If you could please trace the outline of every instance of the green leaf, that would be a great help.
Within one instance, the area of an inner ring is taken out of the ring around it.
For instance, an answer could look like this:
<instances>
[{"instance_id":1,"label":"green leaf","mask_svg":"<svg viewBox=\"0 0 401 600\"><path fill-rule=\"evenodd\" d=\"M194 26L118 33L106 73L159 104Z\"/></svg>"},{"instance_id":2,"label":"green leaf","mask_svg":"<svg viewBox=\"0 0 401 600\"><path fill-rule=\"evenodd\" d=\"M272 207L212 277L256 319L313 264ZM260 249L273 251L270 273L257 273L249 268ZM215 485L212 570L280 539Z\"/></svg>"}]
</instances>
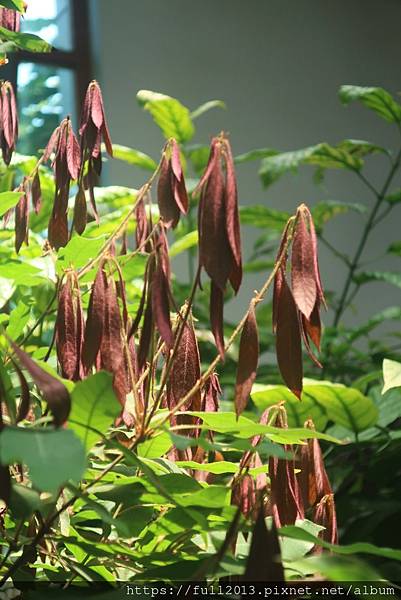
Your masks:
<instances>
[{"instance_id":1,"label":"green leaf","mask_svg":"<svg viewBox=\"0 0 401 600\"><path fill-rule=\"evenodd\" d=\"M29 517L37 510L38 510L41 504L40 496L38 492L24 485L13 483L10 501L10 509L14 518L21 519Z\"/></svg>"},{"instance_id":2,"label":"green leaf","mask_svg":"<svg viewBox=\"0 0 401 600\"><path fill-rule=\"evenodd\" d=\"M370 271L368 272L363 272L357 273L354 277L354 281L360 285L371 282L377 281L387 283L395 286L401 288L401 276L399 273L389 272Z\"/></svg>"},{"instance_id":3,"label":"green leaf","mask_svg":"<svg viewBox=\"0 0 401 600\"><path fill-rule=\"evenodd\" d=\"M239 469L239 465L231 462L225 461L219 461L214 463L200 464L194 461L177 461L176 464L181 467L218 474L222 474L229 473L233 474L237 473Z\"/></svg>"},{"instance_id":4,"label":"green leaf","mask_svg":"<svg viewBox=\"0 0 401 600\"><path fill-rule=\"evenodd\" d=\"M301 558L311 551L314 545L312 542L288 537L282 537L280 540L280 546L282 558L283 561L293 561ZM320 531L325 528L306 519L302 520L297 520L296 525L299 528L317 536Z\"/></svg>"},{"instance_id":5,"label":"green leaf","mask_svg":"<svg viewBox=\"0 0 401 600\"><path fill-rule=\"evenodd\" d=\"M132 506L122 510L114 521L114 523L120 534L127 538L138 537L149 522L151 521L154 514L154 508L143 506Z\"/></svg>"},{"instance_id":6,"label":"green leaf","mask_svg":"<svg viewBox=\"0 0 401 600\"><path fill-rule=\"evenodd\" d=\"M401 202L401 188L397 189L390 194L386 196L385 197L384 199L390 204L397 204Z\"/></svg>"},{"instance_id":7,"label":"green leaf","mask_svg":"<svg viewBox=\"0 0 401 600\"><path fill-rule=\"evenodd\" d=\"M397 387L401 387L401 363L393 360L387 359L383 359L383 373L384 385L382 390L382 394L393 388Z\"/></svg>"},{"instance_id":8,"label":"green leaf","mask_svg":"<svg viewBox=\"0 0 401 600\"><path fill-rule=\"evenodd\" d=\"M105 237L91 238L83 237L77 235L72 238L65 247L61 248L58 255L57 266L56 264L57 272L60 274L66 269L73 267L78 270L83 267L92 259L98 255L105 242Z\"/></svg>"},{"instance_id":9,"label":"green leaf","mask_svg":"<svg viewBox=\"0 0 401 600\"><path fill-rule=\"evenodd\" d=\"M339 97L343 104L347 105L353 101L360 101L363 105L372 110L381 117L390 122L401 122L401 105L397 103L387 91L379 87L365 87L349 85L342 85L339 91Z\"/></svg>"},{"instance_id":10,"label":"green leaf","mask_svg":"<svg viewBox=\"0 0 401 600\"><path fill-rule=\"evenodd\" d=\"M350 555L357 554L369 554L388 558L392 560L401 561L401 550L389 548L381 548L369 543L356 543L348 545L342 545L331 544L323 540L303 529L295 525L289 525L279 529L279 534L290 538L312 542L329 550L336 554Z\"/></svg>"},{"instance_id":11,"label":"green leaf","mask_svg":"<svg viewBox=\"0 0 401 600\"><path fill-rule=\"evenodd\" d=\"M14 32L0 26L0 39L3 43L4 39L7 43L1 45L6 51L23 50L34 52L46 53L52 51L52 46L38 36L27 33Z\"/></svg>"},{"instance_id":12,"label":"green leaf","mask_svg":"<svg viewBox=\"0 0 401 600\"><path fill-rule=\"evenodd\" d=\"M337 216L342 214L346 214L351 211L353 211L362 214L366 213L366 208L364 205L356 203L349 203L343 202L326 200L328 201L322 201L318 203L313 207L312 211L315 227L320 231L328 221Z\"/></svg>"},{"instance_id":13,"label":"green leaf","mask_svg":"<svg viewBox=\"0 0 401 600\"><path fill-rule=\"evenodd\" d=\"M134 149L121 145L113 144L113 156L114 158L135 166L139 167L152 172L156 170L157 164L152 158L138 150Z\"/></svg>"},{"instance_id":14,"label":"green leaf","mask_svg":"<svg viewBox=\"0 0 401 600\"><path fill-rule=\"evenodd\" d=\"M6 8L13 10L15 10L22 13L25 12L25 4L24 0L1 0L0 5Z\"/></svg>"},{"instance_id":15,"label":"green leaf","mask_svg":"<svg viewBox=\"0 0 401 600\"><path fill-rule=\"evenodd\" d=\"M7 211L15 206L18 202L21 197L21 192L2 192L0 195L0 215L4 215Z\"/></svg>"},{"instance_id":16,"label":"green leaf","mask_svg":"<svg viewBox=\"0 0 401 600\"><path fill-rule=\"evenodd\" d=\"M259 174L265 187L269 186L276 181L283 175L288 172L296 172L299 166L304 165L313 165L323 169L332 168L346 168L354 171L358 170L362 167L363 163L362 159L342 147L341 143L337 146L331 146L325 143L320 144L295 151L286 152L267 157L262 162Z\"/></svg>"},{"instance_id":17,"label":"green leaf","mask_svg":"<svg viewBox=\"0 0 401 600\"><path fill-rule=\"evenodd\" d=\"M80 441L72 431L61 429L56 430L30 429L11 427L5 427L0 435L0 459L3 464L23 463L28 467L30 477L34 486L42 491L55 492L64 484L71 480L78 482L84 473L86 461L84 449Z\"/></svg>"},{"instance_id":18,"label":"green leaf","mask_svg":"<svg viewBox=\"0 0 401 600\"><path fill-rule=\"evenodd\" d=\"M23 333L24 329L28 322L30 317L31 312L31 308L27 306L21 301L17 306L10 314L9 318L9 322L6 330L9 337L13 340L17 340L19 336Z\"/></svg>"},{"instance_id":19,"label":"green leaf","mask_svg":"<svg viewBox=\"0 0 401 600\"><path fill-rule=\"evenodd\" d=\"M170 259L193 247L198 244L199 235L197 229L191 232L176 240L171 246L169 251Z\"/></svg>"},{"instance_id":20,"label":"green leaf","mask_svg":"<svg viewBox=\"0 0 401 600\"><path fill-rule=\"evenodd\" d=\"M301 403L294 397L285 386L278 386L270 385L264 386L258 385L254 386L251 396L258 408L262 410L284 400L288 413L289 425L298 427L302 426L307 418L312 418L318 430L324 428L329 420L356 433L375 425L378 417L377 410L371 399L364 395L358 390L341 385L325 381L316 381L305 379Z\"/></svg>"},{"instance_id":21,"label":"green leaf","mask_svg":"<svg viewBox=\"0 0 401 600\"><path fill-rule=\"evenodd\" d=\"M278 151L270 148L265 148L263 149L255 149L237 156L234 159L235 163L239 164L255 160L259 160L268 157L274 156L280 154Z\"/></svg>"},{"instance_id":22,"label":"green leaf","mask_svg":"<svg viewBox=\"0 0 401 600\"><path fill-rule=\"evenodd\" d=\"M191 412L185 413L202 418L203 423L199 427L206 430L210 430L222 433L229 433L240 438L250 438L256 435L265 435L274 442L282 444L298 444L307 439L315 438L322 439L336 443L341 443L336 438L310 429L299 427L298 428L284 429L256 423L247 418L242 416L238 419L234 412L207 413L208 412Z\"/></svg>"},{"instance_id":23,"label":"green leaf","mask_svg":"<svg viewBox=\"0 0 401 600\"><path fill-rule=\"evenodd\" d=\"M15 260L10 260L5 264L0 264L0 278L8 279L12 280L15 285L22 285L31 287L43 284L46 280L42 274L41 270L27 263Z\"/></svg>"},{"instance_id":24,"label":"green leaf","mask_svg":"<svg viewBox=\"0 0 401 600\"><path fill-rule=\"evenodd\" d=\"M401 256L401 242L394 242L388 247L387 252L393 254L400 256Z\"/></svg>"},{"instance_id":25,"label":"green leaf","mask_svg":"<svg viewBox=\"0 0 401 600\"><path fill-rule=\"evenodd\" d=\"M251 225L260 228L269 228L277 230L281 232L285 226L290 216L290 214L284 211L275 210L262 205L252 205L248 206L244 206L240 207L240 220L242 225Z\"/></svg>"},{"instance_id":26,"label":"green leaf","mask_svg":"<svg viewBox=\"0 0 401 600\"><path fill-rule=\"evenodd\" d=\"M101 434L106 435L108 429L121 411L121 407L118 402L112 385L113 379L111 374L104 372L99 372L76 384L72 393L72 408L69 420L69 428L72 429L81 440L87 453L101 438Z\"/></svg>"},{"instance_id":27,"label":"green leaf","mask_svg":"<svg viewBox=\"0 0 401 600\"><path fill-rule=\"evenodd\" d=\"M166 432L155 436L145 441L138 446L138 456L145 458L158 458L166 454L171 447L172 443L170 435Z\"/></svg>"},{"instance_id":28,"label":"green leaf","mask_svg":"<svg viewBox=\"0 0 401 600\"><path fill-rule=\"evenodd\" d=\"M137 98L139 102L152 116L157 125L160 127L166 139L173 137L180 143L188 142L193 136L195 131L191 118L189 109L183 105L176 99L166 95L146 90L142 90L137 93Z\"/></svg>"},{"instance_id":29,"label":"green leaf","mask_svg":"<svg viewBox=\"0 0 401 600\"><path fill-rule=\"evenodd\" d=\"M226 105L223 101L219 100L210 100L212 101L208 101L201 105L193 111L190 114L191 119L194 120L198 118L205 113L214 108L217 108L226 109Z\"/></svg>"}]
</instances>

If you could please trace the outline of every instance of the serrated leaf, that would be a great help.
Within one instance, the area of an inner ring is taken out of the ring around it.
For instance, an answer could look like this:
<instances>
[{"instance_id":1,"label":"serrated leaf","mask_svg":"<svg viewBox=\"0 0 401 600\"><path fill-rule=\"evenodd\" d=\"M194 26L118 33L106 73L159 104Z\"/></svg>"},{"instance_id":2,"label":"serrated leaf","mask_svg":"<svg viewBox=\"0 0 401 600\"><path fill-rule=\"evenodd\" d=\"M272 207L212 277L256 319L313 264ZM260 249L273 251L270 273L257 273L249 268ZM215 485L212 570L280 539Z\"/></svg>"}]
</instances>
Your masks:
<instances>
[{"instance_id":1,"label":"serrated leaf","mask_svg":"<svg viewBox=\"0 0 401 600\"><path fill-rule=\"evenodd\" d=\"M401 363L393 360L387 359L383 359L383 373L384 385L382 390L382 394L393 388L397 387L401 387Z\"/></svg>"},{"instance_id":2,"label":"serrated leaf","mask_svg":"<svg viewBox=\"0 0 401 600\"><path fill-rule=\"evenodd\" d=\"M191 118L189 109L176 99L166 95L146 90L140 90L137 95L138 102L142 105L144 109L150 113L156 123L161 129L166 139L171 138L175 138L180 144L188 141L193 137L195 130Z\"/></svg>"},{"instance_id":3,"label":"serrated leaf","mask_svg":"<svg viewBox=\"0 0 401 600\"><path fill-rule=\"evenodd\" d=\"M340 143L338 146L331 146L325 143L321 143L316 145L295 151L286 152L267 157L263 159L260 167L259 174L265 187L269 186L276 181L283 175L288 172L296 172L299 166L304 165L313 165L324 169L331 168L335 169L340 168L346 168L354 171L362 168L363 162L361 158L343 148Z\"/></svg>"},{"instance_id":4,"label":"serrated leaf","mask_svg":"<svg viewBox=\"0 0 401 600\"><path fill-rule=\"evenodd\" d=\"M339 96L342 103L346 105L353 101L359 101L367 107L386 120L390 122L401 123L401 105L397 103L387 91L379 87L366 87L350 85L342 85L339 91Z\"/></svg>"},{"instance_id":5,"label":"serrated leaf","mask_svg":"<svg viewBox=\"0 0 401 600\"><path fill-rule=\"evenodd\" d=\"M131 165L137 166L146 170L151 171L155 171L157 167L157 163L150 157L144 153L138 150L134 149L121 145L113 144L113 158L120 160L127 163Z\"/></svg>"},{"instance_id":6,"label":"serrated leaf","mask_svg":"<svg viewBox=\"0 0 401 600\"><path fill-rule=\"evenodd\" d=\"M242 154L234 157L234 162L238 164L249 162L255 160L259 160L267 157L274 156L281 153L279 151L269 148L265 148L261 149L256 149Z\"/></svg>"}]
</instances>

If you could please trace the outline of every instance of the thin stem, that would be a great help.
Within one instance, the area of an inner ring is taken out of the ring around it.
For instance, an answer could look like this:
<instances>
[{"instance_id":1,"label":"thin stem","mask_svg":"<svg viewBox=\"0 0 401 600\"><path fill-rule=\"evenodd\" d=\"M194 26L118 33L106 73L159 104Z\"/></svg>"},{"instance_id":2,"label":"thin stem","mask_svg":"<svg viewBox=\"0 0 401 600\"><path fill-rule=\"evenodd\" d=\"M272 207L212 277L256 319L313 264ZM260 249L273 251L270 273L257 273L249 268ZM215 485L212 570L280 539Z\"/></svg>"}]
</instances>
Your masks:
<instances>
[{"instance_id":1,"label":"thin stem","mask_svg":"<svg viewBox=\"0 0 401 600\"><path fill-rule=\"evenodd\" d=\"M351 262L348 256L343 253L342 253L335 248L321 233L319 236L320 241L338 258L344 262L346 266L350 267L351 266Z\"/></svg>"},{"instance_id":2,"label":"thin stem","mask_svg":"<svg viewBox=\"0 0 401 600\"><path fill-rule=\"evenodd\" d=\"M376 201L371 211L368 219L366 223L358 246L351 264L349 270L340 299L338 307L335 313L333 324L335 327L338 325L346 306L349 289L352 284L355 272L359 266L359 261L364 250L370 233L374 226L377 214L384 199L396 172L400 165L401 159L401 149L400 149L383 186L379 194L362 173L356 171L359 177L376 196Z\"/></svg>"}]
</instances>

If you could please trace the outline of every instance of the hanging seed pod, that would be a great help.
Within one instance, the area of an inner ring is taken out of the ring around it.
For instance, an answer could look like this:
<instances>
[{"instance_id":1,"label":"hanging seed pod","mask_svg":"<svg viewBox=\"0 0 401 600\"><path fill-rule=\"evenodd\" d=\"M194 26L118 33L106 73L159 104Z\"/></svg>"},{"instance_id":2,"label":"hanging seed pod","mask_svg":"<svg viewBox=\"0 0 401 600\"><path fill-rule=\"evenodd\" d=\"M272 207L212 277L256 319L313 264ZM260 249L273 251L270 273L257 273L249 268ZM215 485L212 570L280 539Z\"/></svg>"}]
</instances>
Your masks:
<instances>
[{"instance_id":1,"label":"hanging seed pod","mask_svg":"<svg viewBox=\"0 0 401 600\"><path fill-rule=\"evenodd\" d=\"M220 355L224 358L224 345L222 341L223 306L225 290L228 280L237 294L242 280L242 265L237 190L234 167L230 145L228 139L222 134L219 138L213 138L208 164L197 188L201 193L199 208L199 258L200 266L204 268L212 281L211 289L210 310L212 329Z\"/></svg>"},{"instance_id":2,"label":"hanging seed pod","mask_svg":"<svg viewBox=\"0 0 401 600\"><path fill-rule=\"evenodd\" d=\"M82 309L79 284L76 273L72 272L67 272L64 282L60 289L58 297L58 310L56 322L56 344L58 360L61 369L61 373L64 378L76 381L80 379L81 363L83 339L83 313Z\"/></svg>"},{"instance_id":3,"label":"hanging seed pod","mask_svg":"<svg viewBox=\"0 0 401 600\"><path fill-rule=\"evenodd\" d=\"M307 228L304 211L299 208L297 212L298 217L296 223L292 248L291 266L292 286L292 291L295 302L299 311L308 319L309 319L317 300L317 288L315 279L314 252L312 240L311 236Z\"/></svg>"},{"instance_id":4,"label":"hanging seed pod","mask_svg":"<svg viewBox=\"0 0 401 600\"><path fill-rule=\"evenodd\" d=\"M26 418L29 412L30 406L30 392L28 384L25 377L23 373L16 362L12 361L20 383L21 392L20 397L20 401L16 418L16 422L18 423Z\"/></svg>"},{"instance_id":5,"label":"hanging seed pod","mask_svg":"<svg viewBox=\"0 0 401 600\"><path fill-rule=\"evenodd\" d=\"M179 148L176 140L172 138L167 143L165 147L161 164L158 185L158 202L160 214L165 226L175 228L179 222L180 214L187 214L189 204L181 161Z\"/></svg>"},{"instance_id":6,"label":"hanging seed pod","mask_svg":"<svg viewBox=\"0 0 401 600\"><path fill-rule=\"evenodd\" d=\"M278 298L276 298L277 314L276 337L276 350L278 365L282 376L289 389L300 399L302 391L303 368L301 338L297 309L290 289L287 284L283 271L281 277L280 292Z\"/></svg>"},{"instance_id":7,"label":"hanging seed pod","mask_svg":"<svg viewBox=\"0 0 401 600\"><path fill-rule=\"evenodd\" d=\"M35 174L32 180L31 186L31 190L32 202L35 214L39 214L42 204L42 195L40 179L39 170L36 170Z\"/></svg>"},{"instance_id":8,"label":"hanging seed pod","mask_svg":"<svg viewBox=\"0 0 401 600\"><path fill-rule=\"evenodd\" d=\"M67 244L69 237L67 212L70 186L71 180L78 180L81 163L81 155L79 145L72 128L70 119L68 118L63 120L59 127L54 131L50 139L44 154L45 163L54 154L52 165L55 175L55 194L52 213L49 221L48 232L49 243L57 250Z\"/></svg>"},{"instance_id":9,"label":"hanging seed pod","mask_svg":"<svg viewBox=\"0 0 401 600\"><path fill-rule=\"evenodd\" d=\"M277 582L285 580L283 566L281 560L281 555L279 542L276 528L273 521L270 532L267 528L265 521L263 506L260 506L259 513L252 534L252 539L246 567L243 577L243 581L262 582L267 582L272 581Z\"/></svg>"},{"instance_id":10,"label":"hanging seed pod","mask_svg":"<svg viewBox=\"0 0 401 600\"><path fill-rule=\"evenodd\" d=\"M29 184L27 178L24 178L21 191L22 195L18 203L15 208L15 249L17 254L18 254L23 243L27 245L29 244Z\"/></svg>"},{"instance_id":11,"label":"hanging seed pod","mask_svg":"<svg viewBox=\"0 0 401 600\"><path fill-rule=\"evenodd\" d=\"M85 191L81 184L75 197L74 210L73 225L76 232L80 235L84 233L87 223L87 204Z\"/></svg>"},{"instance_id":12,"label":"hanging seed pod","mask_svg":"<svg viewBox=\"0 0 401 600\"><path fill-rule=\"evenodd\" d=\"M276 525L278 528L284 525L294 524L296 519L304 519L304 511L301 494L298 481L295 474L295 463L294 459L281 459L272 455L269 459L270 497L271 510ZM288 428L285 410L281 408L277 416L275 424L276 427L284 428ZM290 445L284 445L285 451L293 453L293 447Z\"/></svg>"},{"instance_id":13,"label":"hanging seed pod","mask_svg":"<svg viewBox=\"0 0 401 600\"><path fill-rule=\"evenodd\" d=\"M252 304L242 331L240 343L235 393L235 405L237 417L245 410L253 384L255 380L259 357L259 342L257 325L254 304Z\"/></svg>"},{"instance_id":14,"label":"hanging seed pod","mask_svg":"<svg viewBox=\"0 0 401 600\"><path fill-rule=\"evenodd\" d=\"M206 382L204 389L204 392L202 400L202 406L201 410L204 412L219 412L219 402L222 392L217 373L212 373Z\"/></svg>"},{"instance_id":15,"label":"hanging seed pod","mask_svg":"<svg viewBox=\"0 0 401 600\"><path fill-rule=\"evenodd\" d=\"M331 493L324 496L316 507L314 512L313 521L317 524L325 528L319 533L319 537L325 541L332 544L338 544L338 536L336 512L334 494ZM318 546L315 550L315 553L322 553L322 548Z\"/></svg>"},{"instance_id":16,"label":"hanging seed pod","mask_svg":"<svg viewBox=\"0 0 401 600\"><path fill-rule=\"evenodd\" d=\"M20 362L23 366L30 374L35 384L41 393L54 417L55 426L59 427L65 423L69 414L71 406L71 400L69 392L62 382L45 371L34 362L31 357L10 340L11 345Z\"/></svg>"},{"instance_id":17,"label":"hanging seed pod","mask_svg":"<svg viewBox=\"0 0 401 600\"><path fill-rule=\"evenodd\" d=\"M0 83L0 145L4 162L8 166L11 161L12 155L15 149L18 137L18 117L16 100L14 90L12 84L6 80ZM13 11L9 11L6 9L0 9L3 11L7 11L7 14L13 13L18 14ZM19 15L14 17L19 20Z\"/></svg>"},{"instance_id":18,"label":"hanging seed pod","mask_svg":"<svg viewBox=\"0 0 401 600\"><path fill-rule=\"evenodd\" d=\"M106 295L106 278L104 270L104 260L100 265L93 285L89 302L82 354L82 362L86 370L89 370L95 363L99 351L104 328Z\"/></svg>"},{"instance_id":19,"label":"hanging seed pod","mask_svg":"<svg viewBox=\"0 0 401 600\"><path fill-rule=\"evenodd\" d=\"M332 494L332 490L324 465L323 457L318 439L313 438L308 440L305 445L299 446L299 466L301 470L297 475L298 480L305 509L312 507L326 495ZM304 427L315 431L314 422L310 419L305 422Z\"/></svg>"}]
</instances>

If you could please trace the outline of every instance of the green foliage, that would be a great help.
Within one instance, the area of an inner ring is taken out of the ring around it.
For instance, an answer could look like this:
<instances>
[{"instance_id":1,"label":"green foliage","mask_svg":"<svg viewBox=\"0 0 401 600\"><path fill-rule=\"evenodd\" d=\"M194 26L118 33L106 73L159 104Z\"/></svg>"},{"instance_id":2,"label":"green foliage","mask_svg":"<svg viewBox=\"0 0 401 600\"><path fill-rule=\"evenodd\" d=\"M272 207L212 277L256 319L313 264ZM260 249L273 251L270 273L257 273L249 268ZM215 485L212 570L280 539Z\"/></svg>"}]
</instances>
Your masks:
<instances>
[{"instance_id":1,"label":"green foliage","mask_svg":"<svg viewBox=\"0 0 401 600\"><path fill-rule=\"evenodd\" d=\"M401 122L401 105L395 101L387 91L379 87L366 87L347 85L345 85L340 87L339 96L342 102L346 105L353 101L359 101L367 107L389 122L397 123Z\"/></svg>"}]
</instances>

